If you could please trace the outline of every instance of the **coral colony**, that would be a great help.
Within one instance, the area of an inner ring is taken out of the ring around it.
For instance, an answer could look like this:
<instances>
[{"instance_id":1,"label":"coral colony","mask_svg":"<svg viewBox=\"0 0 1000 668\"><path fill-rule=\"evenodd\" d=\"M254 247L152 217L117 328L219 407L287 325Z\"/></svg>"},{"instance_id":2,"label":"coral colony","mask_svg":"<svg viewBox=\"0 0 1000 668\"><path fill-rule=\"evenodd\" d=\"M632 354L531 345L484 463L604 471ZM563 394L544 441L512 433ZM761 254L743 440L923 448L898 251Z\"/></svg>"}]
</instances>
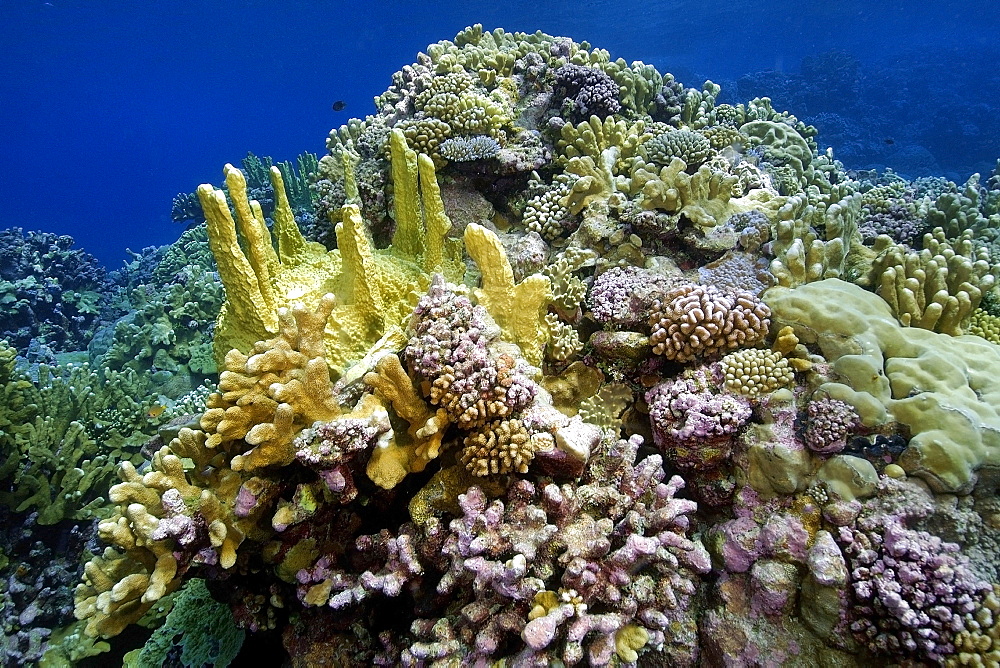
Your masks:
<instances>
[{"instance_id":1,"label":"coral colony","mask_svg":"<svg viewBox=\"0 0 1000 668\"><path fill-rule=\"evenodd\" d=\"M91 258L51 235L6 231L0 249L6 345L0 348L3 540L3 663L72 662L118 647L134 624L149 638L126 655L127 665L226 665L246 643L272 647L294 666L751 666L1000 665L1000 294L1000 172L965 184L845 170L810 127L764 98L717 105L718 85L689 88L651 67L569 39L473 27L433 46L395 74L372 115L331 131L325 155L277 165L256 156L224 169L225 189L206 184L175 200L175 217L199 222L170 247L147 251L107 281Z\"/></svg>"}]
</instances>

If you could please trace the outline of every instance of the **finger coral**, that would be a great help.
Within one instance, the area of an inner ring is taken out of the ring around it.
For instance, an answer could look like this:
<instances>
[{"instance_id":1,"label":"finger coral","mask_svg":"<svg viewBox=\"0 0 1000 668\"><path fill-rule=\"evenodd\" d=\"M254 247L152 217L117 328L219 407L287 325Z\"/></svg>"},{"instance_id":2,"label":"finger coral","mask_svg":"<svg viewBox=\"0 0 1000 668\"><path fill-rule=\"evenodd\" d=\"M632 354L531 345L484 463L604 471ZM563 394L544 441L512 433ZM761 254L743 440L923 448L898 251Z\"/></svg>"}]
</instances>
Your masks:
<instances>
[{"instance_id":1,"label":"finger coral","mask_svg":"<svg viewBox=\"0 0 1000 668\"><path fill-rule=\"evenodd\" d=\"M654 353L679 362L686 362L699 357L706 358L728 350L755 344L766 336L769 324L770 309L753 294L746 292L727 294L711 286L688 284L672 290L661 299L654 302L649 320L652 331L650 338Z\"/></svg>"}]
</instances>

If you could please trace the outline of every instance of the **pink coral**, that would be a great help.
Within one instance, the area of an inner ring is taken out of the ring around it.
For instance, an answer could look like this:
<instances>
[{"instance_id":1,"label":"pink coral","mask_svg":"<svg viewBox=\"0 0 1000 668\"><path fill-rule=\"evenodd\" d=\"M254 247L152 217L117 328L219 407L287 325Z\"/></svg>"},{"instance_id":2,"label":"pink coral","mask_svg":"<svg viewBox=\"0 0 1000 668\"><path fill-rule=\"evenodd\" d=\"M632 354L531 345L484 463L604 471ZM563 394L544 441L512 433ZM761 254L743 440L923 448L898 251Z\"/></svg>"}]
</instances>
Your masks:
<instances>
[{"instance_id":1,"label":"pink coral","mask_svg":"<svg viewBox=\"0 0 1000 668\"><path fill-rule=\"evenodd\" d=\"M955 543L946 542L928 532L909 529L897 517L876 515L859 521L855 527L840 527L838 540L848 561L853 598L851 631L873 651L897 658L907 657L938 662L955 652L954 636L964 628L964 617L975 612L990 589L989 583L977 577Z\"/></svg>"}]
</instances>

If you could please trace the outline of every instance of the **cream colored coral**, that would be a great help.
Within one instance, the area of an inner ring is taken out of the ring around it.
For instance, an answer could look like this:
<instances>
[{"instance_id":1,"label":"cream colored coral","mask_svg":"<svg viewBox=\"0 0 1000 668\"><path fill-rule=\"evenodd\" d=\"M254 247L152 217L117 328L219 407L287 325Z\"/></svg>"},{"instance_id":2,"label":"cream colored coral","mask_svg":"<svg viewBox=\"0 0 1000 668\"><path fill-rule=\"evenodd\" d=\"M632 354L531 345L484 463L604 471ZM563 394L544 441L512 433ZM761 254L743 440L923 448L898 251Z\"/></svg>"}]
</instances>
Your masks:
<instances>
[{"instance_id":1,"label":"cream colored coral","mask_svg":"<svg viewBox=\"0 0 1000 668\"><path fill-rule=\"evenodd\" d=\"M569 208L561 204L561 200L571 193L572 187L567 183L560 183L556 182L550 188L528 200L523 214L522 221L526 228L536 232L544 238L550 240L557 239L565 230L561 222L570 218L571 214Z\"/></svg>"},{"instance_id":2,"label":"cream colored coral","mask_svg":"<svg viewBox=\"0 0 1000 668\"><path fill-rule=\"evenodd\" d=\"M565 361L583 349L583 344L576 329L572 326L562 322L556 314L550 313L545 316L546 323L549 328L549 338L548 351L550 356L557 361Z\"/></svg>"},{"instance_id":3,"label":"cream colored coral","mask_svg":"<svg viewBox=\"0 0 1000 668\"><path fill-rule=\"evenodd\" d=\"M685 362L698 357L706 357L726 351L757 343L766 336L769 324L770 309L753 294L746 292L727 294L711 286L687 284L669 292L662 301L655 301L650 319L652 330L650 341L653 345L653 352L679 362Z\"/></svg>"},{"instance_id":4,"label":"cream colored coral","mask_svg":"<svg viewBox=\"0 0 1000 668\"><path fill-rule=\"evenodd\" d=\"M752 397L757 397L790 385L794 379L794 373L787 360L780 352L764 349L750 348L737 351L726 356L720 361L725 379L724 384L726 389L732 392Z\"/></svg>"},{"instance_id":5,"label":"cream colored coral","mask_svg":"<svg viewBox=\"0 0 1000 668\"><path fill-rule=\"evenodd\" d=\"M515 472L526 473L534 455L534 448L529 433L520 420L511 419L491 422L470 433L463 441L464 447L459 455L459 459L473 475L480 476L503 474Z\"/></svg>"},{"instance_id":6,"label":"cream colored coral","mask_svg":"<svg viewBox=\"0 0 1000 668\"><path fill-rule=\"evenodd\" d=\"M842 277L847 267L848 255L859 240L857 233L857 223L861 209L861 195L855 194L837 199L834 195L818 199L814 202L806 195L791 196L777 211L771 250L775 258L771 263L770 271L780 286L791 287L828 278Z\"/></svg>"}]
</instances>

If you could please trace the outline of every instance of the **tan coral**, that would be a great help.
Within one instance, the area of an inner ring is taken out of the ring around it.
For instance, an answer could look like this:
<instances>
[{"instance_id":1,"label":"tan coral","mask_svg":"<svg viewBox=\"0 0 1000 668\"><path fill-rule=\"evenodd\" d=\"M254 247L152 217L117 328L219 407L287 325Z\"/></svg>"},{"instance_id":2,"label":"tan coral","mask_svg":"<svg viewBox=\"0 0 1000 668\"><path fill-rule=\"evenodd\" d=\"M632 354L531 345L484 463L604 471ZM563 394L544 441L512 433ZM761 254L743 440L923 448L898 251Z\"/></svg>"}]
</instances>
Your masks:
<instances>
[{"instance_id":1,"label":"tan coral","mask_svg":"<svg viewBox=\"0 0 1000 668\"><path fill-rule=\"evenodd\" d=\"M279 336L256 344L248 357L233 349L226 357L226 369L220 374L219 391L210 396L200 425L209 435L206 445L211 449L223 442L243 439L253 447L248 452L233 456L232 469L249 471L268 466L285 466L294 459L295 450L292 441L297 433L317 420L328 420L338 415L340 410L333 395L329 371L324 355L323 334L326 322L334 306L334 296L326 295L314 313L300 307L279 310Z\"/></svg>"},{"instance_id":2,"label":"tan coral","mask_svg":"<svg viewBox=\"0 0 1000 668\"><path fill-rule=\"evenodd\" d=\"M506 420L493 421L471 432L463 441L464 446L459 455L459 459L473 475L481 477L509 473L526 473L529 465L534 456L535 448L527 430L519 419Z\"/></svg>"},{"instance_id":3,"label":"tan coral","mask_svg":"<svg viewBox=\"0 0 1000 668\"><path fill-rule=\"evenodd\" d=\"M654 302L650 319L652 330L650 341L653 345L653 352L679 362L686 362L698 357L708 357L725 351L755 344L764 338L768 332L770 309L758 298L750 292L727 294L711 286L688 284L668 292L664 299Z\"/></svg>"}]
</instances>

